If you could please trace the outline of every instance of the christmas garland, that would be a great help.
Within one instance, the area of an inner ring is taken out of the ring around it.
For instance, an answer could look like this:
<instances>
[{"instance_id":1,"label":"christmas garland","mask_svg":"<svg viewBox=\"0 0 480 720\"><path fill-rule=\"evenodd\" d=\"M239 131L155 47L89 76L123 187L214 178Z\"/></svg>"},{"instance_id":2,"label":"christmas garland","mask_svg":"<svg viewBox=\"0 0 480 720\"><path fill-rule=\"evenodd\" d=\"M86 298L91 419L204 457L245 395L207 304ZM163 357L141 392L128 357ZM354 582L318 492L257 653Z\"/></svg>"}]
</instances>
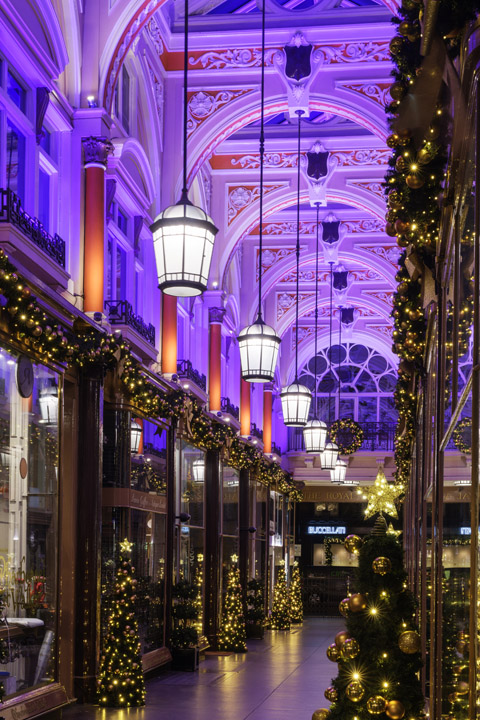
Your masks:
<instances>
[{"instance_id":1,"label":"christmas garland","mask_svg":"<svg viewBox=\"0 0 480 720\"><path fill-rule=\"evenodd\" d=\"M330 427L329 432L331 440L338 445L339 453L343 455L350 455L357 451L362 445L364 437L364 433L362 428L355 420L348 418L336 420ZM343 444L338 440L338 436L341 431L348 431L352 437L350 444Z\"/></svg>"},{"instance_id":2,"label":"christmas garland","mask_svg":"<svg viewBox=\"0 0 480 720\"><path fill-rule=\"evenodd\" d=\"M415 0L404 0L398 16L394 21L397 25L398 34L390 41L390 53L395 64L393 72L394 82L389 91L393 101L385 107L391 129L387 142L393 151L385 181L385 192L388 206L386 232L392 237L396 237L399 247L406 248L399 260L399 268L396 278L398 284L393 303L394 330L393 335L393 350L401 359L395 400L399 415L395 443L396 481L399 491L404 492L409 478L411 461L411 451L416 429L416 399L424 372L424 355L426 335L426 321L421 298L434 294L435 249L439 231L440 215L439 199L442 192L448 145L448 118L445 108L449 99L440 93L432 122L419 146L409 130L398 130L395 125L401 101L409 91L421 69L420 39L423 4ZM474 20L480 8L480 3L472 0L439 0L435 31L443 40L450 58L454 58L459 52L462 31L468 23ZM461 311L461 346L467 341L471 321L471 300L463 300ZM424 33L430 30L425 24Z\"/></svg>"},{"instance_id":3,"label":"christmas garland","mask_svg":"<svg viewBox=\"0 0 480 720\"><path fill-rule=\"evenodd\" d=\"M332 543L340 544L344 542L343 539L336 537L326 537L323 542L325 553L325 566L331 566L333 561L333 553L331 547Z\"/></svg>"},{"instance_id":4,"label":"christmas garland","mask_svg":"<svg viewBox=\"0 0 480 720\"><path fill-rule=\"evenodd\" d=\"M465 440L463 434L464 430L468 429L471 433L472 421L470 417L465 417L457 424L453 432L453 440L455 445L459 451L465 454L471 454L472 448L472 443L468 444Z\"/></svg>"},{"instance_id":5,"label":"christmas garland","mask_svg":"<svg viewBox=\"0 0 480 720\"><path fill-rule=\"evenodd\" d=\"M230 427L215 421L205 413L201 403L180 389L167 394L147 376L125 342L117 340L115 336L90 328L83 334L74 334L48 316L3 250L0 248L0 326L44 360L66 365L76 365L80 368L93 364L101 365L106 369L116 368L125 391L137 409L149 417L157 417L165 420L184 419L191 443L206 450L224 451L225 463L239 469L248 468L259 481L268 486L276 486L293 501L301 497L292 478L275 463L267 460L261 451L239 439Z\"/></svg>"}]
</instances>

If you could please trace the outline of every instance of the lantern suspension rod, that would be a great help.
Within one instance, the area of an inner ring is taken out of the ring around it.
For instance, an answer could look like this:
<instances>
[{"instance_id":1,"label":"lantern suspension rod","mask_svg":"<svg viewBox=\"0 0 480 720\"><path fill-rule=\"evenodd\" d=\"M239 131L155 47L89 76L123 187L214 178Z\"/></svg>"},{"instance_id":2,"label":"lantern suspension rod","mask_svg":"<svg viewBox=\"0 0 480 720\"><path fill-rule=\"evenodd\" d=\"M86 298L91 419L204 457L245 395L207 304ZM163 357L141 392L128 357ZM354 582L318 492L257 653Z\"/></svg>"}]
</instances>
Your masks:
<instances>
[{"instance_id":1,"label":"lantern suspension rod","mask_svg":"<svg viewBox=\"0 0 480 720\"><path fill-rule=\"evenodd\" d=\"M341 380L340 376L341 364L342 335L342 324L341 320L342 306L339 306L339 350L337 371L338 379L338 416L341 420L340 402L341 398Z\"/></svg>"},{"instance_id":2,"label":"lantern suspension rod","mask_svg":"<svg viewBox=\"0 0 480 720\"><path fill-rule=\"evenodd\" d=\"M264 170L264 143L265 139L264 126L265 85L265 63L264 59L265 53L265 38L266 16L266 0L262 0L262 44L261 67L261 109L260 132L259 146L260 162L260 184L259 213L260 217L259 232L259 285L258 318L262 319L262 275L263 241L263 192Z\"/></svg>"},{"instance_id":3,"label":"lantern suspension rod","mask_svg":"<svg viewBox=\"0 0 480 720\"><path fill-rule=\"evenodd\" d=\"M299 271L300 249L300 189L301 137L301 116L303 115L304 111L300 109L297 110L298 120L298 132L297 155L297 228L296 251L296 266L297 270L296 279L296 316L295 349L295 382L298 382L298 334L299 312Z\"/></svg>"},{"instance_id":4,"label":"lantern suspension rod","mask_svg":"<svg viewBox=\"0 0 480 720\"><path fill-rule=\"evenodd\" d=\"M182 200L186 200L188 191L187 186L187 107L188 71L188 13L189 11L188 0L185 1L184 41L184 77L183 102L183 175Z\"/></svg>"},{"instance_id":5,"label":"lantern suspension rod","mask_svg":"<svg viewBox=\"0 0 480 720\"><path fill-rule=\"evenodd\" d=\"M329 390L329 405L328 410L329 422L331 425L331 396L332 368L332 343L333 321L333 262L330 262L330 288L329 329L329 373L330 377Z\"/></svg>"},{"instance_id":6,"label":"lantern suspension rod","mask_svg":"<svg viewBox=\"0 0 480 720\"><path fill-rule=\"evenodd\" d=\"M315 282L315 339L314 343L315 365L315 389L314 400L315 404L314 409L314 419L317 419L317 379L318 375L317 370L318 334L318 284L319 262L319 211L320 205L317 201L316 206L316 259Z\"/></svg>"}]
</instances>

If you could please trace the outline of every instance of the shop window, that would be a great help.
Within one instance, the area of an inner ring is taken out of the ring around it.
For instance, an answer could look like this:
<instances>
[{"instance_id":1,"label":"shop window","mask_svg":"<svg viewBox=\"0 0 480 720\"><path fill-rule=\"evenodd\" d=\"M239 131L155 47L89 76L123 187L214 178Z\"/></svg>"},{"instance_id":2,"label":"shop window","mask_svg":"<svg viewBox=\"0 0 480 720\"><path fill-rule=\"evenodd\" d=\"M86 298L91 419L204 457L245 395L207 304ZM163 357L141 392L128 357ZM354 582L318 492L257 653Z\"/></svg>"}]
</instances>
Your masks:
<instances>
[{"instance_id":1,"label":"shop window","mask_svg":"<svg viewBox=\"0 0 480 720\"><path fill-rule=\"evenodd\" d=\"M56 620L58 526L57 522L58 472L58 375L41 365L32 365L25 357L19 358L2 349L0 353L0 384L4 391L0 395L0 584L2 603L2 614L6 619L2 636L9 641L4 646L5 654L0 660L2 679L7 695L30 689L37 685L54 680L57 635Z\"/></svg>"},{"instance_id":2,"label":"shop window","mask_svg":"<svg viewBox=\"0 0 480 720\"><path fill-rule=\"evenodd\" d=\"M24 135L18 130L14 124L7 120L7 140L6 147L7 157L6 161L7 171L7 187L11 189L20 199L23 206L25 206L25 175L26 153L26 140Z\"/></svg>"},{"instance_id":3,"label":"shop window","mask_svg":"<svg viewBox=\"0 0 480 720\"><path fill-rule=\"evenodd\" d=\"M46 231L50 233L50 175L40 168L39 170L38 185L38 219Z\"/></svg>"},{"instance_id":4,"label":"shop window","mask_svg":"<svg viewBox=\"0 0 480 720\"><path fill-rule=\"evenodd\" d=\"M117 223L118 227L125 236L127 236L128 228L128 219L127 215L122 209L118 208L117 215Z\"/></svg>"},{"instance_id":5,"label":"shop window","mask_svg":"<svg viewBox=\"0 0 480 720\"><path fill-rule=\"evenodd\" d=\"M126 299L126 280L127 260L125 251L118 243L116 247L115 266L115 284L116 300L122 300Z\"/></svg>"},{"instance_id":6,"label":"shop window","mask_svg":"<svg viewBox=\"0 0 480 720\"><path fill-rule=\"evenodd\" d=\"M7 71L7 93L11 101L24 113L26 113L27 99L27 91L10 70Z\"/></svg>"}]
</instances>

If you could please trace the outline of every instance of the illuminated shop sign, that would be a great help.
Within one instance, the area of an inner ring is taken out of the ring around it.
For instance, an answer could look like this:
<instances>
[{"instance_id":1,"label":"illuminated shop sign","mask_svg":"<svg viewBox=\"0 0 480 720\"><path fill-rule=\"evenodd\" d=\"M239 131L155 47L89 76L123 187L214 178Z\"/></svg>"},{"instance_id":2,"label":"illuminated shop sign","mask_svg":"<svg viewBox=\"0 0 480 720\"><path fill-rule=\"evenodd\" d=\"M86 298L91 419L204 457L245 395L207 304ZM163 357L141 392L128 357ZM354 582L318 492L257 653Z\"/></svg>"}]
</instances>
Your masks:
<instances>
[{"instance_id":1,"label":"illuminated shop sign","mask_svg":"<svg viewBox=\"0 0 480 720\"><path fill-rule=\"evenodd\" d=\"M460 527L460 535L465 535L470 536L471 534L471 527L469 526L464 526ZM480 531L480 526L479 528L479 533Z\"/></svg>"},{"instance_id":2,"label":"illuminated shop sign","mask_svg":"<svg viewBox=\"0 0 480 720\"><path fill-rule=\"evenodd\" d=\"M307 534L318 535L346 535L346 526L307 526Z\"/></svg>"}]
</instances>

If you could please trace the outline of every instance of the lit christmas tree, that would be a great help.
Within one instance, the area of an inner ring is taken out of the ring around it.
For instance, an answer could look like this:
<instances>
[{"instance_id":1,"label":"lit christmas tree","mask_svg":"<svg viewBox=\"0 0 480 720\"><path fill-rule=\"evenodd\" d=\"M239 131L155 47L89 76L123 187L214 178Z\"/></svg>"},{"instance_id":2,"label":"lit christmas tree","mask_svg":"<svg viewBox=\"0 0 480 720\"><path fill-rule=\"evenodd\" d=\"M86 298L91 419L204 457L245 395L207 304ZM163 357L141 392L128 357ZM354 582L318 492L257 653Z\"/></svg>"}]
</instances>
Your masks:
<instances>
[{"instance_id":1,"label":"lit christmas tree","mask_svg":"<svg viewBox=\"0 0 480 720\"><path fill-rule=\"evenodd\" d=\"M290 619L289 596L285 575L284 567L281 565L278 578L274 588L274 596L270 620L270 625L273 630L290 630Z\"/></svg>"},{"instance_id":2,"label":"lit christmas tree","mask_svg":"<svg viewBox=\"0 0 480 720\"><path fill-rule=\"evenodd\" d=\"M228 573L227 587L221 625L219 635L218 648L222 650L237 652L247 652L245 621L242 603L242 588L240 582L240 574L238 569L234 567Z\"/></svg>"},{"instance_id":3,"label":"lit christmas tree","mask_svg":"<svg viewBox=\"0 0 480 720\"><path fill-rule=\"evenodd\" d=\"M420 653L421 643L415 624L415 605L412 595L406 588L406 573L403 566L403 549L394 536L386 534L386 520L381 516L376 521L374 532L363 541L358 536L349 536L345 543L347 549L360 555L356 591L340 602L340 611L346 619L346 629L336 634L335 641L327 648L327 657L338 664L338 675L325 691L325 696L332 704L329 710L317 710L314 717L324 720L343 720L355 717L364 720L374 717L398 720L423 717L424 701L418 674L422 664Z\"/></svg>"},{"instance_id":4,"label":"lit christmas tree","mask_svg":"<svg viewBox=\"0 0 480 720\"><path fill-rule=\"evenodd\" d=\"M120 545L120 559L116 577L111 610L108 621L108 627L101 658L98 682L98 697L100 706L115 707L143 706L145 702L145 687L142 669L141 653L137 621L135 615L135 602L137 581L134 577L134 569L131 564L130 557L132 545L126 538Z\"/></svg>"},{"instance_id":5,"label":"lit christmas tree","mask_svg":"<svg viewBox=\"0 0 480 720\"><path fill-rule=\"evenodd\" d=\"M289 590L290 616L291 623L299 624L303 622L303 612L302 593L300 573L297 562L295 561Z\"/></svg>"}]
</instances>

